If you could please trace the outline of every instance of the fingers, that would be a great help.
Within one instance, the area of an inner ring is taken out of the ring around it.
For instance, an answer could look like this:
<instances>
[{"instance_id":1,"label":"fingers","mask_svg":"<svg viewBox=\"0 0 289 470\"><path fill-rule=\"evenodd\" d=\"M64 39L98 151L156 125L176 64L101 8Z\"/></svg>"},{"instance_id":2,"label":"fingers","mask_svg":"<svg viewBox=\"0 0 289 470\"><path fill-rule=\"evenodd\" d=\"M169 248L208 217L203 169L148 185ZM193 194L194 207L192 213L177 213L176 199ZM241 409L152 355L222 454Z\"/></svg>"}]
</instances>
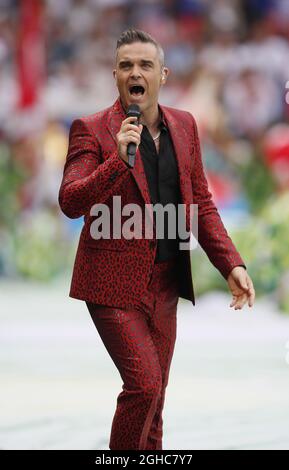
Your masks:
<instances>
[{"instance_id":1,"label":"fingers","mask_svg":"<svg viewBox=\"0 0 289 470\"><path fill-rule=\"evenodd\" d=\"M236 304L237 300L237 297L235 296L233 296L233 298L230 304L230 307L232 307Z\"/></svg>"},{"instance_id":2,"label":"fingers","mask_svg":"<svg viewBox=\"0 0 289 470\"><path fill-rule=\"evenodd\" d=\"M248 294L248 303L249 307L252 307L255 299L255 292L253 284L250 278L248 280L249 289Z\"/></svg>"},{"instance_id":3,"label":"fingers","mask_svg":"<svg viewBox=\"0 0 289 470\"><path fill-rule=\"evenodd\" d=\"M135 124L129 123L128 123L121 126L121 132L124 133L131 131L133 131L139 134L141 134L143 127L143 126L141 123L139 126Z\"/></svg>"},{"instance_id":4,"label":"fingers","mask_svg":"<svg viewBox=\"0 0 289 470\"><path fill-rule=\"evenodd\" d=\"M125 133L125 137L129 136L133 136L139 138L140 138L140 133L135 131L136 130L129 130Z\"/></svg>"},{"instance_id":5,"label":"fingers","mask_svg":"<svg viewBox=\"0 0 289 470\"><path fill-rule=\"evenodd\" d=\"M127 147L129 143L135 143L137 147L140 145L141 137L141 133L143 129L143 124L138 125L132 123L137 121L137 117L132 116L127 118L122 122L119 132L117 133L117 137L118 151L120 156L127 162Z\"/></svg>"},{"instance_id":6,"label":"fingers","mask_svg":"<svg viewBox=\"0 0 289 470\"><path fill-rule=\"evenodd\" d=\"M126 129L132 128L136 130L139 130L140 126L142 127L142 125L137 125L137 117L128 117L130 118L126 118L123 122L122 120L121 130L124 131L128 130Z\"/></svg>"},{"instance_id":7,"label":"fingers","mask_svg":"<svg viewBox=\"0 0 289 470\"><path fill-rule=\"evenodd\" d=\"M235 310L240 309L242 309L245 304L247 301L247 294L245 293L237 296L233 296L232 302L230 303L230 307L234 307Z\"/></svg>"},{"instance_id":8,"label":"fingers","mask_svg":"<svg viewBox=\"0 0 289 470\"><path fill-rule=\"evenodd\" d=\"M138 146L140 142L140 138L139 136L131 135L126 135L121 138L120 139L120 143L126 145L131 142L136 143Z\"/></svg>"},{"instance_id":9,"label":"fingers","mask_svg":"<svg viewBox=\"0 0 289 470\"><path fill-rule=\"evenodd\" d=\"M138 146L140 143L140 135L144 126L141 123L138 127L138 125L132 123L131 121L135 121L138 119L135 117L130 117L125 119L122 123L118 137L121 144L128 144L129 142L133 142L137 144Z\"/></svg>"},{"instance_id":10,"label":"fingers","mask_svg":"<svg viewBox=\"0 0 289 470\"><path fill-rule=\"evenodd\" d=\"M122 125L124 125L131 122L136 121L138 118L135 116L131 116L129 117L128 117L122 121Z\"/></svg>"},{"instance_id":11,"label":"fingers","mask_svg":"<svg viewBox=\"0 0 289 470\"><path fill-rule=\"evenodd\" d=\"M245 276L241 275L238 276L238 279L236 279L236 288L232 291L233 297L231 302L230 307L234 307L236 311L236 309L242 309L244 305L248 302L248 306L251 307L253 306L255 298L255 292L254 288L253 283L249 275L245 272Z\"/></svg>"},{"instance_id":12,"label":"fingers","mask_svg":"<svg viewBox=\"0 0 289 470\"><path fill-rule=\"evenodd\" d=\"M131 131L131 130L140 134L141 132L141 130L139 126L133 124L129 124L125 126L124 125L121 129L121 133L122 131L123 133Z\"/></svg>"},{"instance_id":13,"label":"fingers","mask_svg":"<svg viewBox=\"0 0 289 470\"><path fill-rule=\"evenodd\" d=\"M255 298L255 292L253 289L253 291L249 296L248 304L251 308L253 306Z\"/></svg>"},{"instance_id":14,"label":"fingers","mask_svg":"<svg viewBox=\"0 0 289 470\"><path fill-rule=\"evenodd\" d=\"M244 293L239 295L233 295L232 300L230 304L230 307L234 307L235 310L240 309L242 309L244 305L248 302L248 306L251 307L253 306L255 298L255 292L252 281L251 282L247 292Z\"/></svg>"},{"instance_id":15,"label":"fingers","mask_svg":"<svg viewBox=\"0 0 289 470\"><path fill-rule=\"evenodd\" d=\"M120 135L120 139L122 143L126 143L128 142L135 141L138 143L140 143L141 137L139 133L133 130L129 130L129 131L124 133Z\"/></svg>"}]
</instances>

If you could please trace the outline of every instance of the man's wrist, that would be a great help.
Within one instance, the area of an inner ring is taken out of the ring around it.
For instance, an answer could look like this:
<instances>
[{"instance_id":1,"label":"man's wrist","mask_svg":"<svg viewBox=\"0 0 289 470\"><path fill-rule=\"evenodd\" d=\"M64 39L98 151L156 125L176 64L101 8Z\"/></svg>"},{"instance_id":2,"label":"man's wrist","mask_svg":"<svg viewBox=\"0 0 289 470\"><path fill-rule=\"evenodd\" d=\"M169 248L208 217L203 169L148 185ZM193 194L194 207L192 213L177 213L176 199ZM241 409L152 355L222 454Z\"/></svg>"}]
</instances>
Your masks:
<instances>
[{"instance_id":1,"label":"man's wrist","mask_svg":"<svg viewBox=\"0 0 289 470\"><path fill-rule=\"evenodd\" d=\"M246 270L247 270L246 266L242 264L240 265L234 266L237 267L242 267Z\"/></svg>"},{"instance_id":2,"label":"man's wrist","mask_svg":"<svg viewBox=\"0 0 289 470\"><path fill-rule=\"evenodd\" d=\"M227 280L229 276L236 267L241 267L245 269L246 270L247 270L246 266L242 264L243 265L237 265L232 268L229 273L227 277Z\"/></svg>"},{"instance_id":3,"label":"man's wrist","mask_svg":"<svg viewBox=\"0 0 289 470\"><path fill-rule=\"evenodd\" d=\"M128 168L131 168L130 164L118 154L118 157L125 163Z\"/></svg>"}]
</instances>

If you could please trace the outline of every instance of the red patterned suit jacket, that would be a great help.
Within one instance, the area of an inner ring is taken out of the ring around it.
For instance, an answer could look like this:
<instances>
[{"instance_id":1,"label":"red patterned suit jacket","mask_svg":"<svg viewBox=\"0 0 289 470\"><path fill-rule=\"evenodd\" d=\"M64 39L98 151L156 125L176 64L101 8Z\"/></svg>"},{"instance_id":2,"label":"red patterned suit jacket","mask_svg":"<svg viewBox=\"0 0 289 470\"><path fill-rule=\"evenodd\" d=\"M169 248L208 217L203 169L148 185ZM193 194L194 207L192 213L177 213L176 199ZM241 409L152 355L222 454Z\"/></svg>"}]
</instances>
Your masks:
<instances>
[{"instance_id":1,"label":"red patterned suit jacket","mask_svg":"<svg viewBox=\"0 0 289 470\"><path fill-rule=\"evenodd\" d=\"M128 307L141 297L148 282L152 271L156 250L156 238L125 239L122 235L121 239L94 239L90 233L90 226L95 217L90 214L91 207L98 202L111 207L114 194L121 196L121 204L135 203L142 207L151 203L148 185L139 149L136 154L135 165L131 170L117 154L116 136L126 115L119 96L113 105L99 112L73 121L70 129L68 150L59 195L59 204L64 214L72 219L84 216L84 225L81 233L74 266L69 296L75 298L96 303L124 308ZM197 128L194 117L188 112L166 106L158 105L171 134L178 166L181 197L186 209L186 227L189 234L191 229L189 213L190 204L198 204L198 241L214 265L226 279L233 267L244 264L224 226L209 191L203 168ZM180 291L180 296L195 303L191 271L190 250L181 250L178 276Z\"/></svg>"}]
</instances>

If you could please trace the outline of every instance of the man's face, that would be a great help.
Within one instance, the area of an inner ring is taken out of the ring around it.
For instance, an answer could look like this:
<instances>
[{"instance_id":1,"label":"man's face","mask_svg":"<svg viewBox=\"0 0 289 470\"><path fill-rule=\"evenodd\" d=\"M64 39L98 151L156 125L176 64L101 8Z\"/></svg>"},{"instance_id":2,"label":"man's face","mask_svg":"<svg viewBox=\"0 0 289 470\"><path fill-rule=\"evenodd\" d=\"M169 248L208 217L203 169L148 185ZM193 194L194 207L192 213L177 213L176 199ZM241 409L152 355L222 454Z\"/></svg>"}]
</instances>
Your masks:
<instances>
[{"instance_id":1,"label":"man's face","mask_svg":"<svg viewBox=\"0 0 289 470\"><path fill-rule=\"evenodd\" d=\"M129 104L138 104L142 112L157 104L160 86L166 82L166 78L169 70L165 67L161 70L157 48L151 43L136 42L131 44L126 44L120 47L117 54L116 67L113 72L123 106L127 108ZM143 88L132 88L133 85L138 85Z\"/></svg>"}]
</instances>

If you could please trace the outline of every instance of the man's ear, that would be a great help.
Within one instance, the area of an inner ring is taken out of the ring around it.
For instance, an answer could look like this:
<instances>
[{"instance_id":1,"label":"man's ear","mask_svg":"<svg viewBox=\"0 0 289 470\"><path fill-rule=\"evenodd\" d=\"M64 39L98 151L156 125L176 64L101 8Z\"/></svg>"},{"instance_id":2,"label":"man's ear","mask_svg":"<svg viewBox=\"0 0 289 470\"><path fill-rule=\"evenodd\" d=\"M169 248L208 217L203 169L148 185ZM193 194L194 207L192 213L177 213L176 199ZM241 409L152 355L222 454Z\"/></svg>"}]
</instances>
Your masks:
<instances>
[{"instance_id":1,"label":"man's ear","mask_svg":"<svg viewBox=\"0 0 289 470\"><path fill-rule=\"evenodd\" d=\"M164 84L166 83L167 77L169 73L169 69L167 67L163 67L161 75L161 83Z\"/></svg>"},{"instance_id":2,"label":"man's ear","mask_svg":"<svg viewBox=\"0 0 289 470\"><path fill-rule=\"evenodd\" d=\"M116 81L116 69L113 69L113 76Z\"/></svg>"}]
</instances>

